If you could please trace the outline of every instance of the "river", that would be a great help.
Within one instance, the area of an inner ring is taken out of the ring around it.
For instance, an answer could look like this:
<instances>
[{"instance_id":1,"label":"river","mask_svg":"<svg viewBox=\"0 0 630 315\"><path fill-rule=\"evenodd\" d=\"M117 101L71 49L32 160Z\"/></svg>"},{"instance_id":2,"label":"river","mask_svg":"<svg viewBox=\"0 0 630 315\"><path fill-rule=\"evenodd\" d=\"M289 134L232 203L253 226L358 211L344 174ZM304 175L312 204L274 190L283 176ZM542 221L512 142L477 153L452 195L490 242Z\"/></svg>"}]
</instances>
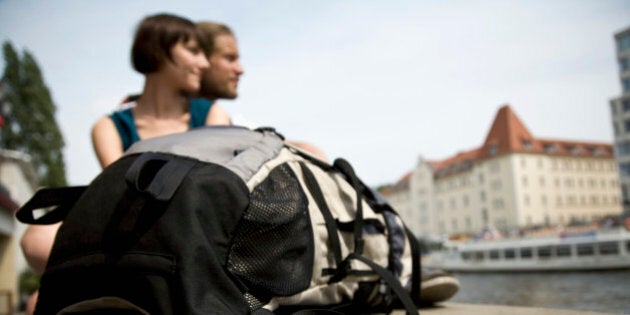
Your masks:
<instances>
[{"instance_id":1,"label":"river","mask_svg":"<svg viewBox=\"0 0 630 315\"><path fill-rule=\"evenodd\" d=\"M485 303L518 306L532 306L550 308L578 310L620 314L630 314L630 270L622 270L620 271L576 272L553 272L503 273L455 273L461 284L460 291L449 301L464 303Z\"/></svg>"}]
</instances>

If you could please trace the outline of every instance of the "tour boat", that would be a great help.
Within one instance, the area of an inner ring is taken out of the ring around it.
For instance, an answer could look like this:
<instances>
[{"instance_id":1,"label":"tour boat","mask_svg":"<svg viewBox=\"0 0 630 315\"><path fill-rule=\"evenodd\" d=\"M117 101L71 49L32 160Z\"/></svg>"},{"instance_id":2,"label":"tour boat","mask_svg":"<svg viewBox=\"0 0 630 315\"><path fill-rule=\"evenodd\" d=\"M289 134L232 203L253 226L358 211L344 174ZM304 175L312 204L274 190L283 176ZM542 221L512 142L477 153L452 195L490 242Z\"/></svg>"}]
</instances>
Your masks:
<instances>
[{"instance_id":1,"label":"tour boat","mask_svg":"<svg viewBox=\"0 0 630 315\"><path fill-rule=\"evenodd\" d=\"M448 271L471 272L545 271L570 271L591 270L630 269L630 232L622 228L611 230L600 230L569 234L561 234L551 237L508 238L504 239L468 241L448 241L444 243L442 249L437 251L431 251L423 260L423 266L443 269Z\"/></svg>"}]
</instances>

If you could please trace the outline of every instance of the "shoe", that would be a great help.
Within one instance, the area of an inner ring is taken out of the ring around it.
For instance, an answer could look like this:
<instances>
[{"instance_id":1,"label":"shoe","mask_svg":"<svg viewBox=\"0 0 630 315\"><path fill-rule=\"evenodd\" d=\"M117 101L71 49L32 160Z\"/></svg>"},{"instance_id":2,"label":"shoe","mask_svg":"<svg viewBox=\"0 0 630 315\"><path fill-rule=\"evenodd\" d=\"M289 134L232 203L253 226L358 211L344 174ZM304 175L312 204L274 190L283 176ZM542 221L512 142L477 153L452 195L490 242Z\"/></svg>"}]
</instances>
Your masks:
<instances>
[{"instance_id":1,"label":"shoe","mask_svg":"<svg viewBox=\"0 0 630 315\"><path fill-rule=\"evenodd\" d=\"M459 290L460 284L455 276L445 271L438 269L422 268L421 273L421 278L420 301L424 304L431 304L447 300L456 294Z\"/></svg>"}]
</instances>

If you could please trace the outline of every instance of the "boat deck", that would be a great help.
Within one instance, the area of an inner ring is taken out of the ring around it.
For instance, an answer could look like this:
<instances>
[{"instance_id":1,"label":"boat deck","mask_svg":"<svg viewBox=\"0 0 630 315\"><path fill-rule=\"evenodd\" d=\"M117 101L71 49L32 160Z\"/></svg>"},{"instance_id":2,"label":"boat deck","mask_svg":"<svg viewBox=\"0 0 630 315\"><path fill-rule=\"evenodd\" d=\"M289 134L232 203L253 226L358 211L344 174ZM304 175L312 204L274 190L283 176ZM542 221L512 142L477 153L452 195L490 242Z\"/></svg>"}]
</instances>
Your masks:
<instances>
[{"instance_id":1,"label":"boat deck","mask_svg":"<svg viewBox=\"0 0 630 315\"><path fill-rule=\"evenodd\" d=\"M610 314L608 313L586 311L568 310L544 308L530 307L510 306L483 304L451 303L447 302L432 307L420 308L420 315L468 315L472 314L495 315L566 315L599 315ZM404 310L398 310L392 313L394 315L403 315L405 314Z\"/></svg>"}]
</instances>

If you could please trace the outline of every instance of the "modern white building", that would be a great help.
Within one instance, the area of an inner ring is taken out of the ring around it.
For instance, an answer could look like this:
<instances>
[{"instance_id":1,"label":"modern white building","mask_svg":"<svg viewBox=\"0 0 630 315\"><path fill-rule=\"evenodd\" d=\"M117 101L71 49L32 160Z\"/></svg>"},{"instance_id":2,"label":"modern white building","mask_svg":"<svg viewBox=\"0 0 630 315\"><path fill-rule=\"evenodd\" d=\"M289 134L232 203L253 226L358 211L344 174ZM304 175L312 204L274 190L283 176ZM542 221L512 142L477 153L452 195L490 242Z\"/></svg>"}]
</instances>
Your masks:
<instances>
[{"instance_id":1,"label":"modern white building","mask_svg":"<svg viewBox=\"0 0 630 315\"><path fill-rule=\"evenodd\" d=\"M426 237L459 234L473 234L488 228L508 231L526 227L560 225L592 221L611 215L619 215L621 211L620 185L612 145L605 143L544 139L534 137L508 105L500 108L483 144L479 147L440 161L433 161L419 158L416 167L397 183L381 191L417 235Z\"/></svg>"},{"instance_id":2,"label":"modern white building","mask_svg":"<svg viewBox=\"0 0 630 315\"><path fill-rule=\"evenodd\" d=\"M630 26L624 30L617 33L614 36L616 43L616 52L619 68L619 77L621 84L621 90L622 92L620 96L611 100L610 103L615 140L615 154L619 167L620 179L622 192L624 203L630 203Z\"/></svg>"}]
</instances>

